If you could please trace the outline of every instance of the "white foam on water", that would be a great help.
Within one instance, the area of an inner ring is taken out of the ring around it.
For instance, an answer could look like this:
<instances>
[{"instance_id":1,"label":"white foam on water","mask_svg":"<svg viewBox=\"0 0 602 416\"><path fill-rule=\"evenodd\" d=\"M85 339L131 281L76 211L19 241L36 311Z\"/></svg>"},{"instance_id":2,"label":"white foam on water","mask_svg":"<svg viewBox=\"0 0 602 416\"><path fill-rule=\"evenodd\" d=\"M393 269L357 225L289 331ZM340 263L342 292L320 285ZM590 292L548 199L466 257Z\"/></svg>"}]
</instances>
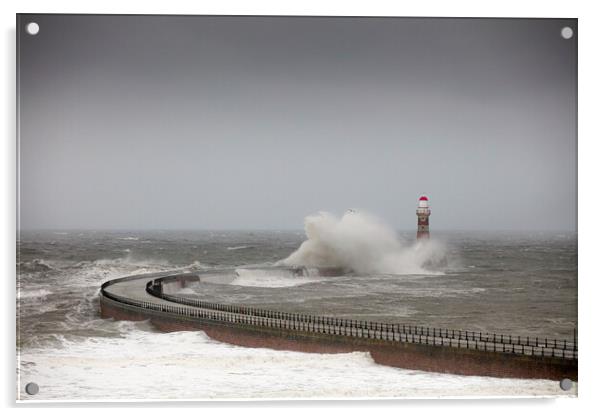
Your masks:
<instances>
[{"instance_id":1,"label":"white foam on water","mask_svg":"<svg viewBox=\"0 0 602 416\"><path fill-rule=\"evenodd\" d=\"M53 271L57 269L56 263L45 259L34 259L27 262L19 262L19 268L21 272L34 272L49 271Z\"/></svg>"},{"instance_id":2,"label":"white foam on water","mask_svg":"<svg viewBox=\"0 0 602 416\"><path fill-rule=\"evenodd\" d=\"M245 245L240 246L228 247L227 246L227 250L233 251L246 249L253 248L253 246Z\"/></svg>"},{"instance_id":3,"label":"white foam on water","mask_svg":"<svg viewBox=\"0 0 602 416\"><path fill-rule=\"evenodd\" d=\"M77 263L63 266L62 273L69 275L68 284L74 287L97 287L100 283L109 279L132 275L172 270L176 267L168 261L162 259L148 258L137 258L128 252L126 256L117 258L104 258L91 261L81 261ZM68 282L62 281L61 285Z\"/></svg>"},{"instance_id":4,"label":"white foam on water","mask_svg":"<svg viewBox=\"0 0 602 416\"><path fill-rule=\"evenodd\" d=\"M297 275L294 271L290 271L283 269L249 269L239 268L235 270L236 278L229 283L232 285L270 288L291 287L322 281L325 278L316 276L312 277L310 273L306 273L303 275Z\"/></svg>"},{"instance_id":5,"label":"white foam on water","mask_svg":"<svg viewBox=\"0 0 602 416\"><path fill-rule=\"evenodd\" d=\"M190 294L194 294L198 293L193 290L193 289L186 287L185 288L181 288L176 291L175 293L179 295Z\"/></svg>"},{"instance_id":6,"label":"white foam on water","mask_svg":"<svg viewBox=\"0 0 602 416\"><path fill-rule=\"evenodd\" d=\"M201 261L195 260L194 262L183 267L182 268L182 269L187 270L204 270L213 268L213 266L206 264L199 262Z\"/></svg>"},{"instance_id":7,"label":"white foam on water","mask_svg":"<svg viewBox=\"0 0 602 416\"><path fill-rule=\"evenodd\" d=\"M41 389L35 397L21 393L19 399L26 400L68 399L73 400L144 399L311 398L406 397L545 395L555 396L576 394L576 384L570 392L563 392L556 381L507 379L460 376L399 369L375 364L368 353L357 352L344 354L315 354L239 347L213 341L202 332L154 333L136 329L129 323L123 338L85 337L75 340L60 339L61 347L35 348L22 352L21 388L30 381L36 382Z\"/></svg>"},{"instance_id":8,"label":"white foam on water","mask_svg":"<svg viewBox=\"0 0 602 416\"><path fill-rule=\"evenodd\" d=\"M50 290L44 289L25 290L21 289L18 294L20 298L25 299L30 299L35 298L39 300L44 298L52 293Z\"/></svg>"}]
</instances>

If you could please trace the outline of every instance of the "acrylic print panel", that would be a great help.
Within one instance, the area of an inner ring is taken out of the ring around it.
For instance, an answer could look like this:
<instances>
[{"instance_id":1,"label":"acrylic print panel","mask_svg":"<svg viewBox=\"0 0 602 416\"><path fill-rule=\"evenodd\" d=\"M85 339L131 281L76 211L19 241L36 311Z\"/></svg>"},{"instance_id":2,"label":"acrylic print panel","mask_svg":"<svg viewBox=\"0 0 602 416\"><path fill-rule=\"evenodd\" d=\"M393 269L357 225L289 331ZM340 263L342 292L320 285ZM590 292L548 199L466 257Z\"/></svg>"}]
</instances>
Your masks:
<instances>
[{"instance_id":1,"label":"acrylic print panel","mask_svg":"<svg viewBox=\"0 0 602 416\"><path fill-rule=\"evenodd\" d=\"M45 15L18 15L19 204L17 322L18 400L72 400L471 397L577 396L576 80L577 23L575 19L342 18L330 17Z\"/></svg>"}]
</instances>

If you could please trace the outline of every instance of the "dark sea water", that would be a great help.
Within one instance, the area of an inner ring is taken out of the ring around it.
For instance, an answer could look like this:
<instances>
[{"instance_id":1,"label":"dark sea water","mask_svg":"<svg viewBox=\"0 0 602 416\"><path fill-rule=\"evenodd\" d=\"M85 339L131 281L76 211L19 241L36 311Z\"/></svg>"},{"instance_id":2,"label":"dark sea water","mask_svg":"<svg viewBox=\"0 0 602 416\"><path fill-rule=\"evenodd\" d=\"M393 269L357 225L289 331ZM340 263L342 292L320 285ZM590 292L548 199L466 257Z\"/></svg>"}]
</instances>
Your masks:
<instances>
[{"instance_id":1,"label":"dark sea water","mask_svg":"<svg viewBox=\"0 0 602 416\"><path fill-rule=\"evenodd\" d=\"M146 322L133 323L99 319L98 295L100 284L110 279L138 273L178 269L203 271L202 283L184 290L186 295L226 303L253 305L279 310L427 326L564 339L572 339L577 322L577 235L565 233L434 233L438 252L436 264L430 264L428 273L412 274L349 273L333 277L320 276L310 270L301 276L273 265L292 254L306 238L302 231L29 231L21 233L18 249L18 347L20 387L32 380L41 385L37 399L159 398L148 393L152 383L168 383L160 398L330 397L380 397L462 395L562 395L553 381L523 380L510 384L508 380L417 372L375 365L365 353L322 355L237 347L211 341L201 332L161 334ZM407 250L406 258L413 257L413 232L399 235ZM197 386L183 391L182 385Z\"/></svg>"}]
</instances>

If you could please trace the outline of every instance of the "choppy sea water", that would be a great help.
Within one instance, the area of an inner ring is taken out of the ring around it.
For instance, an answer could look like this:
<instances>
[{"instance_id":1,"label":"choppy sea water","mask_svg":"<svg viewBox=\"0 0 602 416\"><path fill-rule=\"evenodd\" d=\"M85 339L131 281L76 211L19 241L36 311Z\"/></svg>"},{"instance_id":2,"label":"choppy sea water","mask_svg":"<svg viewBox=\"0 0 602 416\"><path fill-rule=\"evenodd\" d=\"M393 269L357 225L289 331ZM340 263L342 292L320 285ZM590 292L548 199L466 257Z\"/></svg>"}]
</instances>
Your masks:
<instances>
[{"instance_id":1,"label":"choppy sea water","mask_svg":"<svg viewBox=\"0 0 602 416\"><path fill-rule=\"evenodd\" d=\"M367 353L311 354L239 347L213 341L202 332L159 333L147 322L126 322L100 319L98 293L101 282L130 274L177 269L204 271L202 283L187 289L187 294L226 303L253 305L286 311L331 315L349 318L572 340L577 321L577 242L575 234L551 233L471 233L448 233L435 236L446 250L445 261L430 275L353 274L334 277L317 276L311 273L300 276L274 269L273 265L293 252L305 239L303 231L151 231L47 231L21 233L18 250L18 399L50 400L284 398L491 396L574 395L577 388L564 393L555 381L468 377L397 369L375 364ZM37 396L26 396L23 386L32 380L41 387ZM399 235L411 245L412 233Z\"/></svg>"}]
</instances>

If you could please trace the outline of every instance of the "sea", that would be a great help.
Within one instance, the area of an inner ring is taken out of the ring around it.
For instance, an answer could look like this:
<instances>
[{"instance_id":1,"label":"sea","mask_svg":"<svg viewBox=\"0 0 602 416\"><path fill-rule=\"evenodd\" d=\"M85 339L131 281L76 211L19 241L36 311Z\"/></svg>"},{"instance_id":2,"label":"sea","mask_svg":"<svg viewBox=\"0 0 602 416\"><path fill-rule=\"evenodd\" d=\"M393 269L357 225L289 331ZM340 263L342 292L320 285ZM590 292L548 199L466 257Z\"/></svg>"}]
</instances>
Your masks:
<instances>
[{"instance_id":1,"label":"sea","mask_svg":"<svg viewBox=\"0 0 602 416\"><path fill-rule=\"evenodd\" d=\"M201 331L161 333L149 323L101 319L99 311L99 287L104 281L128 275L173 270L188 270L202 273L201 283L184 289L182 294L217 302L255 306L269 309L413 325L572 340L577 334L577 234L564 232L433 232L426 249L415 242L415 232L394 232L400 246L371 241L344 232L333 241L326 232L316 239L315 229L292 231L233 231L131 230L109 231L77 230L20 231L17 243L17 400L91 400L319 399L477 397L549 397L577 395L577 382L568 392L560 389L558 381L462 376L401 369L375 364L368 353L316 354L241 347L215 341ZM338 267L350 266L339 276L322 276L310 265L292 270L282 266L301 261L334 261ZM28 395L23 387L32 381L40 387L37 395ZM378 253L385 245L389 253L381 258Z\"/></svg>"}]
</instances>

